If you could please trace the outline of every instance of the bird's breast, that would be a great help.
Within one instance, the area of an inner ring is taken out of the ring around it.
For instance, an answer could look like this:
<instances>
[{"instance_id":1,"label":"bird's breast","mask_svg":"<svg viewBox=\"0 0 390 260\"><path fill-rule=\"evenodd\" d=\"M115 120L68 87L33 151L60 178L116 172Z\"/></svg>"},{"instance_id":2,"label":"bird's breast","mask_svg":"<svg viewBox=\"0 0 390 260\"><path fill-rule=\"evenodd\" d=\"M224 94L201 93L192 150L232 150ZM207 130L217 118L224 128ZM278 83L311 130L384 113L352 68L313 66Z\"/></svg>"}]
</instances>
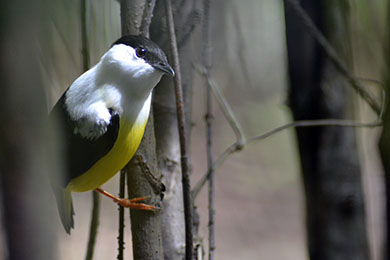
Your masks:
<instances>
[{"instance_id":1,"label":"bird's breast","mask_svg":"<svg viewBox=\"0 0 390 260\"><path fill-rule=\"evenodd\" d=\"M120 118L120 125L117 139L111 150L99 160L86 172L70 181L67 188L74 192L83 192L95 189L99 187L110 179L128 163L135 153L142 139L149 114L150 108L150 97L149 97L136 117L126 117L125 115Z\"/></svg>"}]
</instances>

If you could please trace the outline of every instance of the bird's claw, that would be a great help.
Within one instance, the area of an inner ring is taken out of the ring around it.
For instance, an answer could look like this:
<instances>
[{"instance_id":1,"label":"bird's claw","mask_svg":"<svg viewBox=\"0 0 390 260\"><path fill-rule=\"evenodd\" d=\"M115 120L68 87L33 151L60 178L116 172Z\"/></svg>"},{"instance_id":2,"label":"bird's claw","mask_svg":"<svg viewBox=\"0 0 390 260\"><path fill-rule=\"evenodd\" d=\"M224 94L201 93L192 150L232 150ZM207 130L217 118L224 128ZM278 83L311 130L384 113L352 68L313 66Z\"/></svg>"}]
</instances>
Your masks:
<instances>
[{"instance_id":1,"label":"bird's claw","mask_svg":"<svg viewBox=\"0 0 390 260\"><path fill-rule=\"evenodd\" d=\"M161 208L154 206L141 203L138 202L146 200L150 198L151 197L142 197L130 199L123 198L118 200L117 203L126 208L137 209L141 210L154 211L158 210Z\"/></svg>"}]
</instances>

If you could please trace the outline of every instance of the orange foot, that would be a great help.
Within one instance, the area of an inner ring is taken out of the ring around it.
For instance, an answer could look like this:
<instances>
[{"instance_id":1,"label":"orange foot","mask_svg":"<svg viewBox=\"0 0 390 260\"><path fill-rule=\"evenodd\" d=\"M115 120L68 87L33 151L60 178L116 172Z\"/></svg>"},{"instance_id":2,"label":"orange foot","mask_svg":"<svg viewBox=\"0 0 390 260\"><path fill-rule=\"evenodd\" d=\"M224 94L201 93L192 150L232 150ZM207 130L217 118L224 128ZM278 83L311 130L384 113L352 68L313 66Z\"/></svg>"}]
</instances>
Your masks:
<instances>
[{"instance_id":1,"label":"orange foot","mask_svg":"<svg viewBox=\"0 0 390 260\"><path fill-rule=\"evenodd\" d=\"M138 198L129 199L123 198L118 200L120 201L116 201L117 203L126 208L128 208L144 210L154 211L158 209L157 207L137 202L142 201L148 199L148 197L140 197Z\"/></svg>"},{"instance_id":2,"label":"orange foot","mask_svg":"<svg viewBox=\"0 0 390 260\"><path fill-rule=\"evenodd\" d=\"M148 197L142 197L130 199L123 198L119 198L99 188L98 188L94 190L110 198L115 202L126 208L138 209L141 210L154 211L160 209L157 207L141 203L138 202L148 199Z\"/></svg>"}]
</instances>

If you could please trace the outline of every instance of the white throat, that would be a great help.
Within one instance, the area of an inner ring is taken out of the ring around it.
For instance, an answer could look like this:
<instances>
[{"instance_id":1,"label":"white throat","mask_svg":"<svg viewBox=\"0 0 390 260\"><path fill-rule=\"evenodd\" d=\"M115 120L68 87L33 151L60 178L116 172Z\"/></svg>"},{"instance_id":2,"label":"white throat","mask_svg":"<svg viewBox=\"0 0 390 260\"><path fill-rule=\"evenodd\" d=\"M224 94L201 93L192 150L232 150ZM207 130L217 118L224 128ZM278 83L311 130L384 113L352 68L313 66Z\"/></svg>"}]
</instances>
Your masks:
<instances>
[{"instance_id":1,"label":"white throat","mask_svg":"<svg viewBox=\"0 0 390 260\"><path fill-rule=\"evenodd\" d=\"M144 60L136 55L135 50L130 46L119 44L112 47L101 59L98 64L83 74L72 83L66 94L65 105L71 119L81 123L78 130L81 134L95 138L100 136L101 132L105 130L111 119L110 109L114 110L129 120L136 120L141 110L145 112L149 113L151 92L162 76L162 72L154 68ZM97 125L102 126L100 130L92 134L88 133ZM143 106L149 106L148 110Z\"/></svg>"}]
</instances>

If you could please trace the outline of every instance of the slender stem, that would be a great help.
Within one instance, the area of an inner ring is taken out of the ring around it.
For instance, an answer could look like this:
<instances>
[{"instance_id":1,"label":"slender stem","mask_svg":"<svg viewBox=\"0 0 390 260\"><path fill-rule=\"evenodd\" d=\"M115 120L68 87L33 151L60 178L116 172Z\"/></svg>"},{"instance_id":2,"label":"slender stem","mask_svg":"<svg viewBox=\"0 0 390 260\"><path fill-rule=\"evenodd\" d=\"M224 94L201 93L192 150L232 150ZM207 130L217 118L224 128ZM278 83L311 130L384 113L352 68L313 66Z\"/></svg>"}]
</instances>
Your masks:
<instances>
[{"instance_id":1,"label":"slender stem","mask_svg":"<svg viewBox=\"0 0 390 260\"><path fill-rule=\"evenodd\" d=\"M214 218L215 212L214 201L215 195L214 197L215 189L214 177L213 160L214 162L213 153L213 128L212 99L210 81L206 80L207 87L206 92L206 113L205 117L206 125L206 135L207 133L206 142L207 142L206 149L207 156L208 178L209 183L208 192L208 199L209 221L208 225L209 239L209 251L208 256L209 260L214 260L215 242L215 225ZM211 41L210 12L210 0L203 0L203 12L204 10L203 19L203 65L205 69L205 73L209 76L212 65L211 52Z\"/></svg>"},{"instance_id":2,"label":"slender stem","mask_svg":"<svg viewBox=\"0 0 390 260\"><path fill-rule=\"evenodd\" d=\"M90 226L89 238L88 243L86 258L84 259L89 260L93 259L94 249L94 247L96 240L98 229L99 224L100 206L100 196L98 193L94 192L92 193L93 197L93 201L92 216Z\"/></svg>"},{"instance_id":3,"label":"slender stem","mask_svg":"<svg viewBox=\"0 0 390 260\"><path fill-rule=\"evenodd\" d=\"M124 238L124 231L125 227L124 216L124 207L118 204L119 215L119 219L118 240L118 252L117 259L119 260L123 260L124 258L124 247L125 249L124 243L125 245ZM119 198L124 198L125 196L125 186L126 172L125 170L121 170L120 174L119 193Z\"/></svg>"},{"instance_id":4,"label":"slender stem","mask_svg":"<svg viewBox=\"0 0 390 260\"><path fill-rule=\"evenodd\" d=\"M288 123L272 130L264 134L247 139L249 144L256 141L262 140L283 130L294 127L307 127L326 126L349 127L377 127L382 125L382 121L377 120L373 122L359 122L351 120L333 119L321 119L317 120L305 120Z\"/></svg>"},{"instance_id":5,"label":"slender stem","mask_svg":"<svg viewBox=\"0 0 390 260\"><path fill-rule=\"evenodd\" d=\"M225 98L219 90L217 83L212 78L205 67L199 64L194 64L193 66L198 73L205 77L220 107L232 128L236 132L237 141L227 148L218 158L213 165L194 187L192 191L192 198L195 199L209 178L210 174L221 166L228 157L232 154L243 149L246 144L264 139L281 131L288 128L295 127L333 126L346 127L376 127L382 125L382 116L386 102L385 92L382 86L382 103L380 107L380 112L378 116L378 119L372 122L360 122L349 120L332 119L314 120L298 121L286 124L270 131L264 134L247 139L244 135L237 120L236 120L232 111Z\"/></svg>"},{"instance_id":6,"label":"slender stem","mask_svg":"<svg viewBox=\"0 0 390 260\"><path fill-rule=\"evenodd\" d=\"M365 89L353 75L343 61L339 57L336 51L329 42L326 38L316 26L313 21L297 0L286 0L288 4L292 7L298 16L302 21L308 32L318 43L322 47L329 59L337 69L348 81L351 85L357 92L371 107L378 115L381 113L381 108L374 96L373 97L372 93Z\"/></svg>"},{"instance_id":7,"label":"slender stem","mask_svg":"<svg viewBox=\"0 0 390 260\"><path fill-rule=\"evenodd\" d=\"M174 79L176 103L178 127L180 143L181 163L182 175L183 197L184 206L185 224L186 249L185 260L191 260L193 257L193 245L192 222L193 222L192 215L192 205L189 175L189 164L187 148L185 125L184 106L182 84L179 60L173 15L171 0L165 0L165 5L170 42L171 54L173 61L173 65L176 75Z\"/></svg>"},{"instance_id":8,"label":"slender stem","mask_svg":"<svg viewBox=\"0 0 390 260\"><path fill-rule=\"evenodd\" d=\"M89 50L88 29L87 18L88 6L87 8L88 3L87 0L82 0L81 3L81 28L82 52L83 70L85 71L89 70L90 66L90 56Z\"/></svg>"},{"instance_id":9,"label":"slender stem","mask_svg":"<svg viewBox=\"0 0 390 260\"><path fill-rule=\"evenodd\" d=\"M208 85L212 91L216 100L224 115L235 134L236 135L237 143L243 146L246 142L245 136L241 127L226 99L219 89L218 85L217 84L210 75L205 67L198 64L194 64L194 68L202 75L204 76L208 84Z\"/></svg>"},{"instance_id":10,"label":"slender stem","mask_svg":"<svg viewBox=\"0 0 390 260\"><path fill-rule=\"evenodd\" d=\"M209 212L209 259L210 260L214 259L215 244L214 227L214 216L215 212L214 205L214 192L215 190L214 177L213 160L214 162L213 153L213 135L212 120L213 122L212 107L211 94L210 87L208 87L207 94L207 103L206 108L207 106L207 112L205 117L207 128L207 160L208 170L209 190L208 194Z\"/></svg>"},{"instance_id":11,"label":"slender stem","mask_svg":"<svg viewBox=\"0 0 390 260\"><path fill-rule=\"evenodd\" d=\"M93 195L93 203L91 217L89 236L87 248L86 260L92 260L94 252L95 244L98 231L100 212L100 198L99 193L93 192L92 197ZM90 55L89 51L88 30L87 18L88 6L88 0L83 0L79 3L81 4L80 9L81 28L82 48L82 52L83 70L86 71L90 68Z\"/></svg>"},{"instance_id":12,"label":"slender stem","mask_svg":"<svg viewBox=\"0 0 390 260\"><path fill-rule=\"evenodd\" d=\"M312 127L325 126L348 127L366 127L370 128L382 126L383 122L380 120L376 120L372 122L359 122L350 120L330 119L323 119L319 120L306 120L298 121L286 124L276 128L264 134L253 137L247 139L247 141L243 146L237 142L228 147L217 159L214 163L212 168L214 171L221 166L228 157L232 154L243 149L245 145L259 141L267 138L286 129L296 127ZM192 191L192 197L195 199L207 181L209 177L210 172L208 171L198 182L194 187Z\"/></svg>"}]
</instances>

